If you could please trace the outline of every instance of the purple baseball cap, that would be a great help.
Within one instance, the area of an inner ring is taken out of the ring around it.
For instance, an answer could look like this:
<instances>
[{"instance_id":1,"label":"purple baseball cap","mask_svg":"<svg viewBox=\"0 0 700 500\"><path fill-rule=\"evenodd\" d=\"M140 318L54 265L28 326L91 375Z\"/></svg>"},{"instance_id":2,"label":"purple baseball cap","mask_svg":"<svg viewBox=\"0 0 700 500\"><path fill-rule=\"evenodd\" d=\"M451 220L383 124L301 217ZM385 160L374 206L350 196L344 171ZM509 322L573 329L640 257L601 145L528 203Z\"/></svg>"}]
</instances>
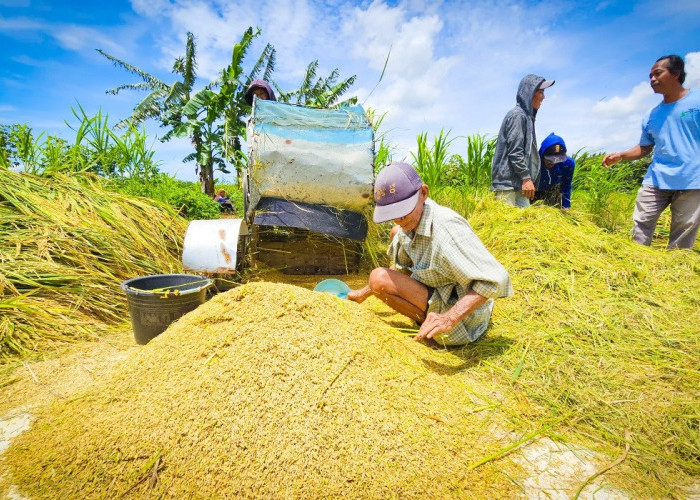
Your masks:
<instances>
[{"instance_id":1,"label":"purple baseball cap","mask_svg":"<svg viewBox=\"0 0 700 500\"><path fill-rule=\"evenodd\" d=\"M374 192L375 206L373 218L374 222L379 223L401 218L409 214L416 206L419 196L419 192L423 183L419 175L410 164L399 162L395 162L387 165L377 176L374 186Z\"/></svg>"}]
</instances>

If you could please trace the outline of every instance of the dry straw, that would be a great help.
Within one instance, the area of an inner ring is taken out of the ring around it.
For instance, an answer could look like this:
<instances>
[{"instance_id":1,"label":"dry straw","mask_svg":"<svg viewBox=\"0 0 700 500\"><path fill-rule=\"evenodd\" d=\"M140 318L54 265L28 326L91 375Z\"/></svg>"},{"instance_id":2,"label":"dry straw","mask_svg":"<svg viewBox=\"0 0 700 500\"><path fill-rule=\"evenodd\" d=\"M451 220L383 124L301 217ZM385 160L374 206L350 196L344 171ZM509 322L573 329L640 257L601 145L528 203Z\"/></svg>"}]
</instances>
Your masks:
<instances>
[{"instance_id":1,"label":"dry straw","mask_svg":"<svg viewBox=\"0 0 700 500\"><path fill-rule=\"evenodd\" d=\"M78 178L59 175L49 178L40 178L0 168L0 312L0 362L18 353L25 354L47 346L46 341L70 341L94 337L124 319L125 304L118 285L122 280L146 274L176 272L180 270L179 258L185 222L171 210L148 200L129 197L104 190L98 182L87 177Z\"/></svg>"}]
</instances>

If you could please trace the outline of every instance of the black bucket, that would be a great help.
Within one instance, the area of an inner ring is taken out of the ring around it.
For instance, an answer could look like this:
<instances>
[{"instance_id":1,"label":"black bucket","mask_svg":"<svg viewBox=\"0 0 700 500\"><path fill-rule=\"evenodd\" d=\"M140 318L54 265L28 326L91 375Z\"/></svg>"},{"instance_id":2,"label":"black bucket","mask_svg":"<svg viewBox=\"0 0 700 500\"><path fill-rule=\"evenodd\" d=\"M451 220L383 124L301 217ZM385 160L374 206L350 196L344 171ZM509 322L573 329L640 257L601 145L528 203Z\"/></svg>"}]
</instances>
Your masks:
<instances>
[{"instance_id":1,"label":"black bucket","mask_svg":"<svg viewBox=\"0 0 700 500\"><path fill-rule=\"evenodd\" d=\"M135 339L138 344L144 345L161 333L174 321L186 313L195 309L206 301L206 290L212 285L212 280L203 276L183 274L168 274L139 277L124 281L121 285L122 290L126 293Z\"/></svg>"}]
</instances>

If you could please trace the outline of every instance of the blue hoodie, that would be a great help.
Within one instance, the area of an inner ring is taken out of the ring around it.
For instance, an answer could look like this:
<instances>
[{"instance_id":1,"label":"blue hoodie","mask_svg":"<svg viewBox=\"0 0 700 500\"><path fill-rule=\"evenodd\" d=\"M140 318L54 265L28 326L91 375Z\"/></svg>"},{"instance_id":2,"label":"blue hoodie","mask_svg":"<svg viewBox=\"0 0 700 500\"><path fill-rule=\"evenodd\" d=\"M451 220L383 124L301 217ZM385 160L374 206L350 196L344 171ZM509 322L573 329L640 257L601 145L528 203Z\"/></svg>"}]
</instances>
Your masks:
<instances>
[{"instance_id":1,"label":"blue hoodie","mask_svg":"<svg viewBox=\"0 0 700 500\"><path fill-rule=\"evenodd\" d=\"M539 154L542 166L540 174L540 179L537 187L537 191L545 191L559 184L562 197L562 208L570 208L571 204L571 198L572 182L575 165L574 159L567 155L565 161L555 164L551 167L547 167L544 161L544 153L546 149L555 144L559 144L566 150L566 146L564 140L559 136L552 133L544 139L539 150Z\"/></svg>"}]
</instances>

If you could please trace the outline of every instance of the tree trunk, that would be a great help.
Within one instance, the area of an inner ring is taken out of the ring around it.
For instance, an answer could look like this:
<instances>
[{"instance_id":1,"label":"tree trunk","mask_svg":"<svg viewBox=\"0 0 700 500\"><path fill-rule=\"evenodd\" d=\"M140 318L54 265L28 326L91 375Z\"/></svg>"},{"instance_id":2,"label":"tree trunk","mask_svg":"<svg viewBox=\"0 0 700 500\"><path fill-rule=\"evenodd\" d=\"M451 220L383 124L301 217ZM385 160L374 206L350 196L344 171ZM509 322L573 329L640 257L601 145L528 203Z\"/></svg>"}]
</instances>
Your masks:
<instances>
[{"instance_id":1,"label":"tree trunk","mask_svg":"<svg viewBox=\"0 0 700 500\"><path fill-rule=\"evenodd\" d=\"M209 196L214 197L215 195L214 177L213 172L213 166L210 162L207 166L202 166L202 170L203 175L201 180L203 192Z\"/></svg>"},{"instance_id":2,"label":"tree trunk","mask_svg":"<svg viewBox=\"0 0 700 500\"><path fill-rule=\"evenodd\" d=\"M213 163L211 158L211 154L208 155L207 164L202 166L199 162L200 154L202 147L202 139L197 130L191 138L197 154L199 169L199 180L202 192L212 197L212 199L215 195L214 186Z\"/></svg>"}]
</instances>

